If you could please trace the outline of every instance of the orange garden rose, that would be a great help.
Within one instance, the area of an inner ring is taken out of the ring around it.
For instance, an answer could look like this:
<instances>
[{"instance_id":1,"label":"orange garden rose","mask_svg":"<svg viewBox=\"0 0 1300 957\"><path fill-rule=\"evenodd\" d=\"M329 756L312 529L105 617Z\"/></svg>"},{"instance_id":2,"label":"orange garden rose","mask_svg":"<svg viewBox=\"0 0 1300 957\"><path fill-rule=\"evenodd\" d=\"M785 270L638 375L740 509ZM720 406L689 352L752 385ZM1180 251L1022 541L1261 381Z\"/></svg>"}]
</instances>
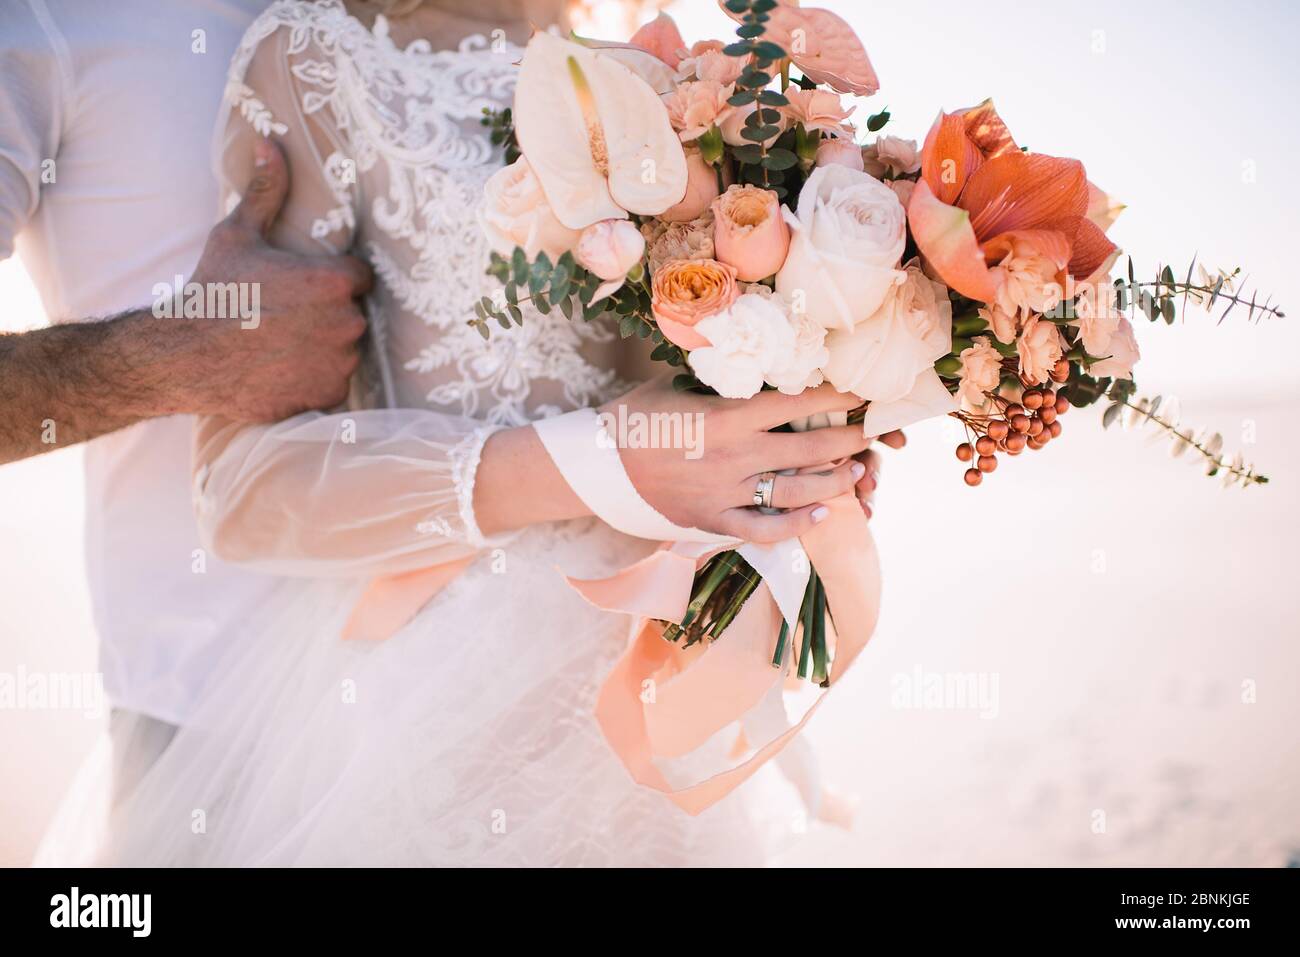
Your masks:
<instances>
[{"instance_id":1,"label":"orange garden rose","mask_svg":"<svg viewBox=\"0 0 1300 957\"><path fill-rule=\"evenodd\" d=\"M688 350L707 347L709 342L694 329L695 325L705 318L729 307L737 297L736 271L733 267L711 259L669 260L652 276L652 313L663 335L676 345Z\"/></svg>"},{"instance_id":2,"label":"orange garden rose","mask_svg":"<svg viewBox=\"0 0 1300 957\"><path fill-rule=\"evenodd\" d=\"M713 202L715 255L718 260L735 268L737 279L746 282L754 282L775 274L785 262L790 243L790 229L782 217L779 200L775 192L751 185L733 185Z\"/></svg>"}]
</instances>

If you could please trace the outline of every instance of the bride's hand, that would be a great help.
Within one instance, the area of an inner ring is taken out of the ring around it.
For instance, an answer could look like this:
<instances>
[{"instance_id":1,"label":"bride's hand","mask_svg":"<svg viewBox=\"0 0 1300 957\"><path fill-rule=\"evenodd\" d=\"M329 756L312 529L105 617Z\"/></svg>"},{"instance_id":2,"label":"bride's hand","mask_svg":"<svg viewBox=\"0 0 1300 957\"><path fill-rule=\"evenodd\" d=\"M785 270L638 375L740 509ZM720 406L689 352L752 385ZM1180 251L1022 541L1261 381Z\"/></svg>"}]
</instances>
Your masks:
<instances>
[{"instance_id":1,"label":"bride's hand","mask_svg":"<svg viewBox=\"0 0 1300 957\"><path fill-rule=\"evenodd\" d=\"M804 432L770 432L773 428L799 418L825 412L849 411L862 401L827 385L794 396L768 391L743 401L675 391L667 377L652 380L598 409L615 428L627 423L626 435L614 434L624 466L637 491L659 512L677 524L763 544L799 536L828 514L822 502L852 490L867 474L867 466L857 459L869 446L860 426L833 427ZM801 469L801 475L777 475L772 494L772 505L786 511L771 516L753 508L755 490L763 473ZM676 447L646 447L664 444L644 441L637 436L677 437Z\"/></svg>"}]
</instances>

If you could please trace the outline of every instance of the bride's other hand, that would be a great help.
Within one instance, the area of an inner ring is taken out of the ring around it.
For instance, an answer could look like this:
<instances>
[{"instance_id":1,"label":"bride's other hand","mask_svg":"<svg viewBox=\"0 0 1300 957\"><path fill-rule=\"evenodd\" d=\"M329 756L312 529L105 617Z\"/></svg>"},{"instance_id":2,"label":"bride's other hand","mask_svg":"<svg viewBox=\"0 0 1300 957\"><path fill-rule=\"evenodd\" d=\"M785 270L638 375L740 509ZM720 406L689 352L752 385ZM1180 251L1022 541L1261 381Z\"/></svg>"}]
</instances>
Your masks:
<instances>
[{"instance_id":1,"label":"bride's other hand","mask_svg":"<svg viewBox=\"0 0 1300 957\"><path fill-rule=\"evenodd\" d=\"M880 453L873 448L869 448L855 457L865 468L865 474L856 482L855 491L862 506L864 513L869 520L873 517L873 505L875 493L878 487L881 462ZM907 441L905 434L900 429L884 434L874 441L896 450L903 448Z\"/></svg>"}]
</instances>

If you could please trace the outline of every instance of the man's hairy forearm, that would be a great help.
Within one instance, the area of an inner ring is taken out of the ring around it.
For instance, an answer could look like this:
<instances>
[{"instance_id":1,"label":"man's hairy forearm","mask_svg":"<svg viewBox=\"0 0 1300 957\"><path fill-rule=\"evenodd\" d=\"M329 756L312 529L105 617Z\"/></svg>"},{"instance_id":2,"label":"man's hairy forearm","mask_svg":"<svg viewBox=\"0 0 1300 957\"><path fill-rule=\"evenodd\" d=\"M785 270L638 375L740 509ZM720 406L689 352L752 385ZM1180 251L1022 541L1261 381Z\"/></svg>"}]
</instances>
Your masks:
<instances>
[{"instance_id":1,"label":"man's hairy forearm","mask_svg":"<svg viewBox=\"0 0 1300 957\"><path fill-rule=\"evenodd\" d=\"M146 309L102 321L65 324L30 332L0 335L0 464L94 438L151 417L189 411L186 395L192 395L195 383L186 379L198 370L184 358L197 354L205 333L203 320L157 319Z\"/></svg>"}]
</instances>

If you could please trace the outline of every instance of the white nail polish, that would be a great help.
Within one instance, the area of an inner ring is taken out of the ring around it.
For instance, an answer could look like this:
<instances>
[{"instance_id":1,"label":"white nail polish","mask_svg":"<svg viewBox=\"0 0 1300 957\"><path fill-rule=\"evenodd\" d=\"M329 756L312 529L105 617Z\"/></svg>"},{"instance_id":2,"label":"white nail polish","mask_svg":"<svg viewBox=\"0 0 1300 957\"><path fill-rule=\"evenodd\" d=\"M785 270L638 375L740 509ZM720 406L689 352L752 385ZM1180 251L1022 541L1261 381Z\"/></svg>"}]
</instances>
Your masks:
<instances>
[{"instance_id":1,"label":"white nail polish","mask_svg":"<svg viewBox=\"0 0 1300 957\"><path fill-rule=\"evenodd\" d=\"M811 517L814 523L819 523L829 516L829 510L825 505L819 506L811 512Z\"/></svg>"},{"instance_id":2,"label":"white nail polish","mask_svg":"<svg viewBox=\"0 0 1300 957\"><path fill-rule=\"evenodd\" d=\"M855 481L861 478L866 473L866 468L861 462L854 462L851 468L851 474Z\"/></svg>"}]
</instances>

